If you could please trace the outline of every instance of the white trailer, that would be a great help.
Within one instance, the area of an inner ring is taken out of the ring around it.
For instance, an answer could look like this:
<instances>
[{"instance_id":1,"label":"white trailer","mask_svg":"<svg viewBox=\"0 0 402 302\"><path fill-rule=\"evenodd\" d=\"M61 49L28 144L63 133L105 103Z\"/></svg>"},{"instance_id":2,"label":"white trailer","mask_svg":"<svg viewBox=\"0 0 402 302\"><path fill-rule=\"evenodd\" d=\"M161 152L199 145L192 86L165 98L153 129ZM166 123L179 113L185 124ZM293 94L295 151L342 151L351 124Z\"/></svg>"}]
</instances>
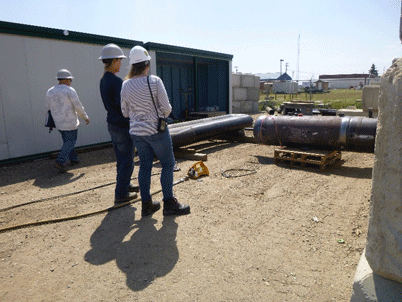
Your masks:
<instances>
[{"instance_id":1,"label":"white trailer","mask_svg":"<svg viewBox=\"0 0 402 302\"><path fill-rule=\"evenodd\" d=\"M56 78L57 71L64 68L69 70L74 76L72 87L76 89L78 95L90 118L90 124L81 123L78 132L77 147L81 147L109 143L110 136L107 130L106 113L99 91L99 83L104 71L104 65L98 59L104 45L114 43L121 47L127 58L132 47L136 45L141 45L148 49L152 58L151 63L151 74L158 74L164 81L173 108L177 110L184 106L184 99L179 89L192 85L196 87L198 105L206 107L219 104L225 110L231 107L232 95L230 71L232 55L160 44L102 36L69 31L0 21L0 163L30 157L43 156L59 150L62 144L61 136L56 130L51 133L44 127L46 111L45 106L45 95L47 90L58 83ZM128 71L129 60L122 60L121 72L117 74L121 79L125 77ZM197 83L192 82L197 77Z\"/></svg>"},{"instance_id":2,"label":"white trailer","mask_svg":"<svg viewBox=\"0 0 402 302\"><path fill-rule=\"evenodd\" d=\"M278 93L293 94L298 92L298 86L297 82L274 82L273 85L273 93Z\"/></svg>"}]
</instances>

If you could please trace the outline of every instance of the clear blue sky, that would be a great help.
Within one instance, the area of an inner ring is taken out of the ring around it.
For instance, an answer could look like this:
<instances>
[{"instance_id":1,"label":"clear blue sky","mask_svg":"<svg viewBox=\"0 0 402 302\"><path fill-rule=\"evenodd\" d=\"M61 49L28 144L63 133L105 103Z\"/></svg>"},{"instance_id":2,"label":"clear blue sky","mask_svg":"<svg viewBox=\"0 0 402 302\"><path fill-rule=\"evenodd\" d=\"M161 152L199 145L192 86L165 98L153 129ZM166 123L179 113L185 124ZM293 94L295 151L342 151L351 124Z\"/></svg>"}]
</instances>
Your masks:
<instances>
[{"instance_id":1,"label":"clear blue sky","mask_svg":"<svg viewBox=\"0 0 402 302\"><path fill-rule=\"evenodd\" d=\"M281 58L283 72L288 62L288 74L296 80L298 56L298 38L300 33L299 79L303 80L323 74L354 73L367 73L373 63L381 75L390 66L393 58L402 57L402 47L399 38L399 27L402 3L398 0L312 0L308 1L296 0L199 0L77 0L61 1L39 0L0 0L0 20L108 36L187 47L224 53L233 55L233 70L235 65L241 73L256 73L279 72Z\"/></svg>"}]
</instances>

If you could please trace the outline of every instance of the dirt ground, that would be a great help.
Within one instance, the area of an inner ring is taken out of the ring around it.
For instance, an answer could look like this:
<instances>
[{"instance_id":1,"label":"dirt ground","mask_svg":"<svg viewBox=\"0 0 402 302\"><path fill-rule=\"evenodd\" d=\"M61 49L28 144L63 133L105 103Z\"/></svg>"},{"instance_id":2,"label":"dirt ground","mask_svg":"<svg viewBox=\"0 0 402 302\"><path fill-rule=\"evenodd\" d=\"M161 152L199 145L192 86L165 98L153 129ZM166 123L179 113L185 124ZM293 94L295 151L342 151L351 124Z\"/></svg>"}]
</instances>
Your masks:
<instances>
[{"instance_id":1,"label":"dirt ground","mask_svg":"<svg viewBox=\"0 0 402 302\"><path fill-rule=\"evenodd\" d=\"M0 301L349 301L357 265L366 243L372 170L374 154L342 152L342 160L322 172L315 168L295 168L274 164L274 146L216 140L199 142L192 147L208 156L206 163L211 174L199 180L188 180L175 186L174 191L178 200L191 206L191 215L179 217L163 217L161 210L151 217L141 218L139 203L80 219L29 227L0 233ZM0 212L0 229L26 223L74 216L106 209L114 204L115 158L111 147L80 154L81 165L70 167L67 174L58 174L53 167L53 160L47 159L0 167L0 209L29 202L95 188L85 192L49 199ZM176 158L181 171L175 172L175 180L181 179L196 161ZM156 160L153 171L151 192L158 191L160 166ZM254 174L236 170L239 177L224 177L221 172L231 169L247 169ZM139 170L137 157L133 178ZM153 199L162 200L159 192Z\"/></svg>"}]
</instances>

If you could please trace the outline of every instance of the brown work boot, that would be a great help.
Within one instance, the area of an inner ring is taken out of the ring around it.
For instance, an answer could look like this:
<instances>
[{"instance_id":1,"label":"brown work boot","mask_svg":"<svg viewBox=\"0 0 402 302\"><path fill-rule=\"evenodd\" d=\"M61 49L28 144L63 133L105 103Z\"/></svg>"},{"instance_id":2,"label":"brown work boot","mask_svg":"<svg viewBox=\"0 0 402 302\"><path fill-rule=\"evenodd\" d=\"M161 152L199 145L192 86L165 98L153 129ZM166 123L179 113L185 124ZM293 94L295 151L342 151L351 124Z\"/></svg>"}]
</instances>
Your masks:
<instances>
[{"instance_id":1,"label":"brown work boot","mask_svg":"<svg viewBox=\"0 0 402 302\"><path fill-rule=\"evenodd\" d=\"M190 213L190 206L188 205L183 204L179 203L175 197L163 201L165 202L164 203L164 205L163 214L165 216L177 215L177 216L181 215L185 215Z\"/></svg>"},{"instance_id":2,"label":"brown work boot","mask_svg":"<svg viewBox=\"0 0 402 302\"><path fill-rule=\"evenodd\" d=\"M152 201L152 198L147 201L143 202L142 203L142 213L141 211L142 217L148 216L152 214L160 209L160 204L161 203Z\"/></svg>"}]
</instances>

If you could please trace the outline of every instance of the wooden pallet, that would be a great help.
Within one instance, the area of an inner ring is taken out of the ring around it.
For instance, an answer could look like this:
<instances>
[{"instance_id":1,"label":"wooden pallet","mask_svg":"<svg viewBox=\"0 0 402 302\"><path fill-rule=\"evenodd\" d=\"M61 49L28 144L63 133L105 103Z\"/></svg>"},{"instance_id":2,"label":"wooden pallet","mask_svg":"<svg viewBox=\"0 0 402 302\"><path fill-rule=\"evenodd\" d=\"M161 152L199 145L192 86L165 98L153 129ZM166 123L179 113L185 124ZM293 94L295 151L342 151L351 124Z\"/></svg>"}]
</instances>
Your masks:
<instances>
[{"instance_id":1,"label":"wooden pallet","mask_svg":"<svg viewBox=\"0 0 402 302\"><path fill-rule=\"evenodd\" d=\"M341 159L341 151L312 150L305 151L300 149L281 148L274 150L274 163L276 164L280 163L287 164L291 166L298 166L305 167L308 165L319 166L320 171L324 171L327 166L331 166L337 161Z\"/></svg>"}]
</instances>

